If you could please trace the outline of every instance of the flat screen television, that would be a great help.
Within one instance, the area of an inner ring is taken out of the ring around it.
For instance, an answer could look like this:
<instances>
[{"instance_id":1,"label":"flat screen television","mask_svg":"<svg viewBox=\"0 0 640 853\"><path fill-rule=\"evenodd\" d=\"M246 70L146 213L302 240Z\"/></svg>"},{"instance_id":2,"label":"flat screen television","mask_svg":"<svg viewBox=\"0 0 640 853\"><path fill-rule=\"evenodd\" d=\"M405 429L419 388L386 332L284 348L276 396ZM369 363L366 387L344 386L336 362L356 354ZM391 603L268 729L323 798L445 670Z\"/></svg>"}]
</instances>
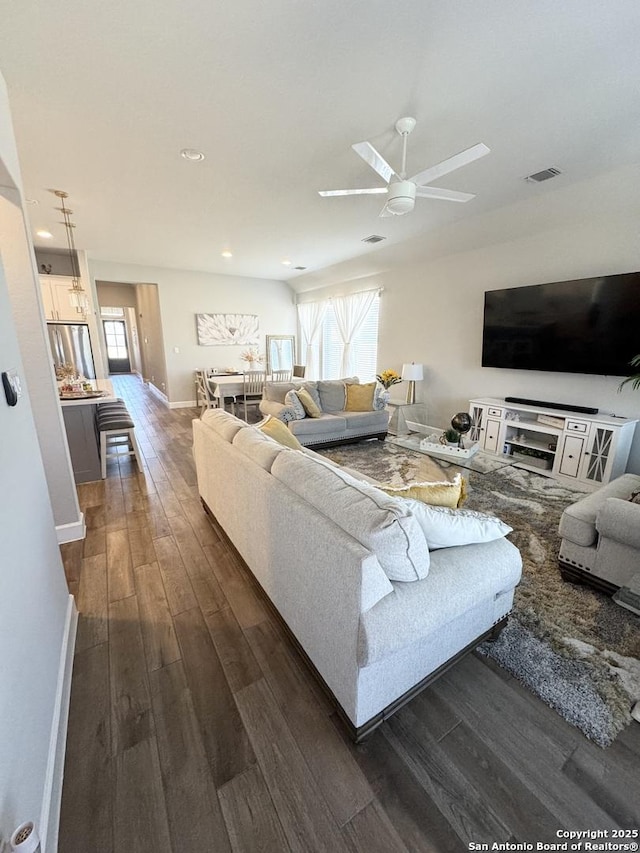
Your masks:
<instances>
[{"instance_id":1,"label":"flat screen television","mask_svg":"<svg viewBox=\"0 0 640 853\"><path fill-rule=\"evenodd\" d=\"M489 291L485 292L482 365L490 367L618 376L624 376L632 372L629 363L632 357L640 353L640 272Z\"/></svg>"}]
</instances>

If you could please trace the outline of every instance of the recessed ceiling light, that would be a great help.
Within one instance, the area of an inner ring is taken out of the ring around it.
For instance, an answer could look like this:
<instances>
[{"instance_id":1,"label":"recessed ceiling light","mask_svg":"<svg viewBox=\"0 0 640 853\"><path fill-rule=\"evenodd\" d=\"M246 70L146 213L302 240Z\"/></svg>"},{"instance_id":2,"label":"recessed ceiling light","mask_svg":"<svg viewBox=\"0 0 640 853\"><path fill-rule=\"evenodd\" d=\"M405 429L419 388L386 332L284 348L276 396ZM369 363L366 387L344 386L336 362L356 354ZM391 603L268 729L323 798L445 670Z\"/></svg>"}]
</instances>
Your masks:
<instances>
[{"instance_id":1,"label":"recessed ceiling light","mask_svg":"<svg viewBox=\"0 0 640 853\"><path fill-rule=\"evenodd\" d=\"M189 161L194 162L199 162L204 160L206 156L202 152L195 149L185 148L180 151L181 157Z\"/></svg>"},{"instance_id":2,"label":"recessed ceiling light","mask_svg":"<svg viewBox=\"0 0 640 853\"><path fill-rule=\"evenodd\" d=\"M232 252L228 250L226 250L221 253L221 255L222 257L227 258L232 258L233 256Z\"/></svg>"},{"instance_id":3,"label":"recessed ceiling light","mask_svg":"<svg viewBox=\"0 0 640 853\"><path fill-rule=\"evenodd\" d=\"M40 229L42 230L36 230L36 235L41 238L47 239L51 239L54 237L53 236L49 231Z\"/></svg>"},{"instance_id":4,"label":"recessed ceiling light","mask_svg":"<svg viewBox=\"0 0 640 853\"><path fill-rule=\"evenodd\" d=\"M283 260L282 259L282 264L286 266L290 266L292 262L289 260L285 260L287 259Z\"/></svg>"}]
</instances>

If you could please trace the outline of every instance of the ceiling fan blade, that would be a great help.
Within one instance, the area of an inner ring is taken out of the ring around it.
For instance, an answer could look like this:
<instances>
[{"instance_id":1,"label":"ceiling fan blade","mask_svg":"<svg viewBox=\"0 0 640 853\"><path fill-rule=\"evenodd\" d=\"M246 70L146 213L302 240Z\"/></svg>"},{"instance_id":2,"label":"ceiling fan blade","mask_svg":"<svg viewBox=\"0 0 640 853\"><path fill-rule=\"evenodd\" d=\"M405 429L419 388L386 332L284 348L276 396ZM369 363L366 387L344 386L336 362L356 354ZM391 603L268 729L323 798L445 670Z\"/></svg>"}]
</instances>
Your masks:
<instances>
[{"instance_id":1,"label":"ceiling fan blade","mask_svg":"<svg viewBox=\"0 0 640 853\"><path fill-rule=\"evenodd\" d=\"M416 187L416 197L436 199L458 202L468 202L477 196L475 194L449 190L432 187Z\"/></svg>"},{"instance_id":2,"label":"ceiling fan blade","mask_svg":"<svg viewBox=\"0 0 640 853\"><path fill-rule=\"evenodd\" d=\"M356 153L388 183L396 174L394 170L369 142L354 143L351 147Z\"/></svg>"},{"instance_id":3,"label":"ceiling fan blade","mask_svg":"<svg viewBox=\"0 0 640 853\"><path fill-rule=\"evenodd\" d=\"M410 180L418 185L423 185L428 184L437 179L490 153L490 149L482 143L479 143L413 176Z\"/></svg>"},{"instance_id":4,"label":"ceiling fan blade","mask_svg":"<svg viewBox=\"0 0 640 853\"><path fill-rule=\"evenodd\" d=\"M394 214L390 211L388 207L388 203L383 206L383 207L379 215L380 218L384 218L393 216Z\"/></svg>"},{"instance_id":5,"label":"ceiling fan blade","mask_svg":"<svg viewBox=\"0 0 640 853\"><path fill-rule=\"evenodd\" d=\"M333 196L343 196L365 194L382 194L388 191L387 187L380 187L378 188L350 189L344 190L335 190L319 191L319 195L326 197Z\"/></svg>"}]
</instances>

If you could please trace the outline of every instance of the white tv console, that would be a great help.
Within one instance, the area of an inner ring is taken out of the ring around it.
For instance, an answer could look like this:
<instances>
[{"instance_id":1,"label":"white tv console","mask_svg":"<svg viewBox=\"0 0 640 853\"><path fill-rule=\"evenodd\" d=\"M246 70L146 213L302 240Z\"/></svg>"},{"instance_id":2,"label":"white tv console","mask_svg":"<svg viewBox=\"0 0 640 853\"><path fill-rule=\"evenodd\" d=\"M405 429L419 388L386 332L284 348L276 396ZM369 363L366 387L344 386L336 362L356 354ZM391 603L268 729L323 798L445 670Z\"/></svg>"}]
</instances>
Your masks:
<instances>
[{"instance_id":1,"label":"white tv console","mask_svg":"<svg viewBox=\"0 0 640 853\"><path fill-rule=\"evenodd\" d=\"M595 489L624 473L637 420L598 414L587 414L510 402L496 398L478 398L470 401L469 412L473 423L468 438L478 442L483 450L492 453L512 456L520 466L532 471L545 473L560 480L576 482Z\"/></svg>"}]
</instances>

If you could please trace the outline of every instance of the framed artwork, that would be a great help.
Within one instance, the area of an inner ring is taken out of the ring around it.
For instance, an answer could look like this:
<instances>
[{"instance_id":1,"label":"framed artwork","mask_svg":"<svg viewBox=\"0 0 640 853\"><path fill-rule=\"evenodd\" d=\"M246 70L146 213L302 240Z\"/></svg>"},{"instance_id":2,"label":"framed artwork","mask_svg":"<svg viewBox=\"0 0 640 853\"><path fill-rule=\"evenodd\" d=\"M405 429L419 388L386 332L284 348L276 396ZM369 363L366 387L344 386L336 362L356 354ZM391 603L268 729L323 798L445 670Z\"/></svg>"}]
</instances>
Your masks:
<instances>
[{"instance_id":1,"label":"framed artwork","mask_svg":"<svg viewBox=\"0 0 640 853\"><path fill-rule=\"evenodd\" d=\"M258 316L251 314L233 314L209 313L196 315L198 344L204 346L236 345L245 346L256 346L259 342L259 335Z\"/></svg>"}]
</instances>

